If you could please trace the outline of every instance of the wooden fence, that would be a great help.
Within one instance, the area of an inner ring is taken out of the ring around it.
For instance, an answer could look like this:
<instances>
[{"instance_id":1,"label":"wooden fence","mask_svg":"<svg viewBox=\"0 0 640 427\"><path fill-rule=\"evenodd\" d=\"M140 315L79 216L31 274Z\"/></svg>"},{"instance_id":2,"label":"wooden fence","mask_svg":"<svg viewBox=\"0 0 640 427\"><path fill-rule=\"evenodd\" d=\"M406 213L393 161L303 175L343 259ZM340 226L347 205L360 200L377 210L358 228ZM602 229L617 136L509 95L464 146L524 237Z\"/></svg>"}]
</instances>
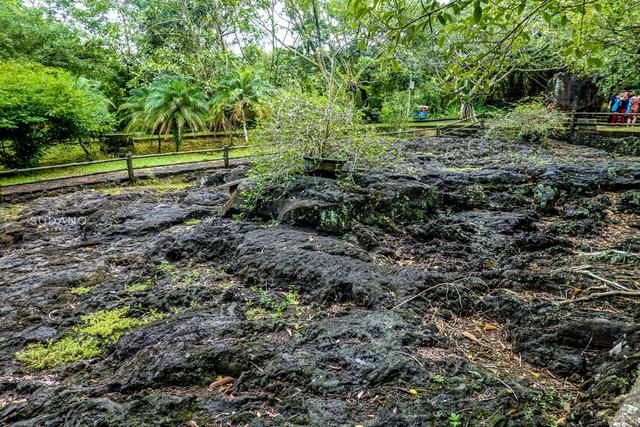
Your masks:
<instances>
[{"instance_id":1,"label":"wooden fence","mask_svg":"<svg viewBox=\"0 0 640 427\"><path fill-rule=\"evenodd\" d=\"M222 160L225 168L229 167L231 158L230 153L235 150L250 148L246 144L239 146L227 146L220 148L197 150L159 154L141 155L134 155L130 152L125 156L101 160L63 164L61 165L45 166L21 169L15 169L0 171L0 177L5 176L12 176L34 172L40 172L75 167L79 167L99 164L123 162L123 168L79 175L63 176L35 181L28 182L29 184L54 180L73 178L81 176L87 176L122 171L127 171L128 177L130 181L135 181L135 170L140 169L146 169L160 167L175 166L209 161ZM189 155L211 153L217 153L222 153L222 159L212 159L188 161L184 162L134 167L134 160L138 159ZM232 157L235 159L243 158L247 156Z\"/></svg>"}]
</instances>

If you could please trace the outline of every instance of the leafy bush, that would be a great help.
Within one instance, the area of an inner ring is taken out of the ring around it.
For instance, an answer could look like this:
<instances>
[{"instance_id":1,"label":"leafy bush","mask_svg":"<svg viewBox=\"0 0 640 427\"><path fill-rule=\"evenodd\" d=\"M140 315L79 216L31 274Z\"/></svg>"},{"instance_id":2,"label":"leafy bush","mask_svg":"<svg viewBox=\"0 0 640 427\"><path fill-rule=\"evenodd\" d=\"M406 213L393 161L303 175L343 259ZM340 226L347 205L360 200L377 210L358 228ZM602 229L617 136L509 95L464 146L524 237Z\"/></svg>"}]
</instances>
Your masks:
<instances>
[{"instance_id":1,"label":"leafy bush","mask_svg":"<svg viewBox=\"0 0 640 427\"><path fill-rule=\"evenodd\" d=\"M399 128L404 123L410 119L410 113L408 110L408 94L405 90L400 92L395 92L385 99L382 104L381 113L380 117L383 122L389 125L393 128Z\"/></svg>"},{"instance_id":2,"label":"leafy bush","mask_svg":"<svg viewBox=\"0 0 640 427\"><path fill-rule=\"evenodd\" d=\"M488 137L500 140L509 141L519 140L523 142L540 142L549 137L558 129L563 127L565 120L563 115L555 109L548 108L539 102L529 102L518 105L512 110L502 114L495 114L489 123L487 134Z\"/></svg>"},{"instance_id":3,"label":"leafy bush","mask_svg":"<svg viewBox=\"0 0 640 427\"><path fill-rule=\"evenodd\" d=\"M349 162L352 168L381 165L389 152L388 140L370 134L362 122L360 113L347 102L330 102L327 97L297 92L281 92L276 101L269 104L265 119L259 123L255 135L255 149L257 154L250 176L257 186L250 193L245 194L248 206L252 206L268 190L283 188L294 179L295 175L304 172L304 156L327 158Z\"/></svg>"},{"instance_id":4,"label":"leafy bush","mask_svg":"<svg viewBox=\"0 0 640 427\"><path fill-rule=\"evenodd\" d=\"M0 62L0 140L10 140L9 149L0 155L0 163L10 167L26 167L36 164L45 146L55 140L78 139L108 130L113 123L112 117L108 110L108 101L89 81L74 77L65 71L36 64L9 62Z\"/></svg>"}]
</instances>

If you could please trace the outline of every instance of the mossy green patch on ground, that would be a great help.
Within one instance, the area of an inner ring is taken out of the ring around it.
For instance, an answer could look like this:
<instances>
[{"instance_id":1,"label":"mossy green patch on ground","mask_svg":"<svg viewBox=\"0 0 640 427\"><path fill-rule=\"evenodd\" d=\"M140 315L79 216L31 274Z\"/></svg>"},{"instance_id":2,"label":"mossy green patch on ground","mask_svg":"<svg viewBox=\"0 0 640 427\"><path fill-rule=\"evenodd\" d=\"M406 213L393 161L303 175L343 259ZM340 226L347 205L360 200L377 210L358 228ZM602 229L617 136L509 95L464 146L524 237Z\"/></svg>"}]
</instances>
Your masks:
<instances>
[{"instance_id":1,"label":"mossy green patch on ground","mask_svg":"<svg viewBox=\"0 0 640 427\"><path fill-rule=\"evenodd\" d=\"M78 296L85 295L91 292L92 288L84 286L80 286L76 287L70 288L70 293L71 293Z\"/></svg>"},{"instance_id":2,"label":"mossy green patch on ground","mask_svg":"<svg viewBox=\"0 0 640 427\"><path fill-rule=\"evenodd\" d=\"M97 339L91 337L67 336L57 341L32 344L16 354L16 359L25 364L33 368L40 369L45 369L64 364L87 359L98 356L102 351L100 343Z\"/></svg>"},{"instance_id":3,"label":"mossy green patch on ground","mask_svg":"<svg viewBox=\"0 0 640 427\"><path fill-rule=\"evenodd\" d=\"M6 204L1 206L0 207L0 223L15 221L19 218L21 212L25 209L25 205L15 204Z\"/></svg>"},{"instance_id":4,"label":"mossy green patch on ground","mask_svg":"<svg viewBox=\"0 0 640 427\"><path fill-rule=\"evenodd\" d=\"M134 283L126 285L125 285L124 289L129 292L139 292L144 291L153 286L153 283L150 281L145 281L143 282Z\"/></svg>"},{"instance_id":5,"label":"mossy green patch on ground","mask_svg":"<svg viewBox=\"0 0 640 427\"><path fill-rule=\"evenodd\" d=\"M16 354L16 359L28 366L37 369L45 369L98 356L102 353L103 348L109 343L116 341L128 330L140 327L163 317L163 315L153 310L142 317L132 317L128 315L130 309L127 305L119 308L98 311L81 317L83 324L75 327L68 333L58 340L31 344Z\"/></svg>"},{"instance_id":6,"label":"mossy green patch on ground","mask_svg":"<svg viewBox=\"0 0 640 427\"><path fill-rule=\"evenodd\" d=\"M201 220L197 218L193 218L186 220L184 223L185 225L192 226L200 224Z\"/></svg>"},{"instance_id":7,"label":"mossy green patch on ground","mask_svg":"<svg viewBox=\"0 0 640 427\"><path fill-rule=\"evenodd\" d=\"M76 328L77 332L82 335L91 336L113 341L117 340L125 331L142 326L153 321L163 317L156 312L152 312L145 316L140 318L136 318L127 316L130 307L126 306L110 310L102 310L82 317L85 326Z\"/></svg>"}]
</instances>

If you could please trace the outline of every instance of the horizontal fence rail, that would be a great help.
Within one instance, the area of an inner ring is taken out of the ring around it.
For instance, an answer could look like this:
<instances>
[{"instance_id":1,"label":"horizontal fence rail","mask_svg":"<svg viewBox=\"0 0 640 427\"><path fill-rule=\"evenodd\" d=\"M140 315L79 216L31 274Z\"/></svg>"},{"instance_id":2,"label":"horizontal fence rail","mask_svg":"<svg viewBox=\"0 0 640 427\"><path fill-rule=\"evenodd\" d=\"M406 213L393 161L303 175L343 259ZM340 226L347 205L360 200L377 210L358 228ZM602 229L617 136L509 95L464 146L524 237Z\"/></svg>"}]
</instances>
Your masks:
<instances>
[{"instance_id":1,"label":"horizontal fence rail","mask_svg":"<svg viewBox=\"0 0 640 427\"><path fill-rule=\"evenodd\" d=\"M89 171L73 175L64 175L10 184L0 185L0 187L11 185L32 184L111 173L126 172L131 180L135 179L135 171L140 170L200 163L215 161L222 161L224 167L229 167L230 161L256 157L255 153L232 156L233 151L249 149L250 145L229 145L225 147L156 154L132 155L107 159L19 169L1 170L0 177L8 177L71 168L113 163L114 169L93 172ZM560 130L584 133L604 133L611 134L618 133L622 134L621 130L636 128L640 129L640 123L626 127L626 120L631 114L604 112L566 112L566 125ZM410 123L433 122L445 122L436 126L407 128L395 131L376 133L382 136L406 136L426 134L438 136L443 136L462 130L479 126L484 127L485 120L491 120L480 114L476 118L458 119L428 119L409 122ZM210 153L213 158L202 158L171 163L149 164L136 165L136 160L171 157L176 156L205 155ZM609 122L614 115L624 116L624 129L619 122L616 127L616 132L605 132L600 128L608 124L607 129L615 127ZM222 155L213 157L214 153ZM640 130L636 132L640 137ZM122 162L122 168L118 163Z\"/></svg>"},{"instance_id":2,"label":"horizontal fence rail","mask_svg":"<svg viewBox=\"0 0 640 427\"><path fill-rule=\"evenodd\" d=\"M221 161L226 169L230 166L230 160L235 160L244 159L253 156L249 155L231 156L230 153L251 147L247 145L241 145L239 146L227 146L223 148L217 148L150 155L141 155L135 156L130 154L125 157L121 157L96 161L80 162L58 165L0 171L0 177L5 176L12 176L67 168L89 166L98 164L123 162L122 167L104 171L83 173L74 175L65 175L13 184L8 184L0 186L0 188L7 185L35 184L45 182L98 175L110 173L126 172L130 181L135 181L135 170L150 169L161 167L168 167L216 161ZM134 161L149 158L205 154L207 153L221 153L222 156L209 159L202 159L173 163L167 163L152 165L134 166Z\"/></svg>"},{"instance_id":3,"label":"horizontal fence rail","mask_svg":"<svg viewBox=\"0 0 640 427\"><path fill-rule=\"evenodd\" d=\"M216 148L175 152L156 154L132 155L92 161L68 163L59 165L43 166L30 168L6 170L0 171L0 177L18 176L26 174L58 170L68 168L89 166L99 164L115 163L122 162L122 166L111 170L64 175L9 184L0 185L0 187L28 184L35 184L53 181L99 175L109 173L126 172L130 180L135 180L135 171L140 170L200 163L222 160L224 167L229 167L230 160L238 160L259 157L256 153L232 156L233 151L249 149L251 145L234 145L221 148ZM135 160L178 156L201 155L209 153L222 153L221 157L183 161L175 163L163 163L155 165L136 165ZM415 128L391 132L379 132L378 135L400 136L407 135L433 134L436 129L435 127ZM444 121L439 118L432 121ZM449 123L453 119L444 119Z\"/></svg>"}]
</instances>

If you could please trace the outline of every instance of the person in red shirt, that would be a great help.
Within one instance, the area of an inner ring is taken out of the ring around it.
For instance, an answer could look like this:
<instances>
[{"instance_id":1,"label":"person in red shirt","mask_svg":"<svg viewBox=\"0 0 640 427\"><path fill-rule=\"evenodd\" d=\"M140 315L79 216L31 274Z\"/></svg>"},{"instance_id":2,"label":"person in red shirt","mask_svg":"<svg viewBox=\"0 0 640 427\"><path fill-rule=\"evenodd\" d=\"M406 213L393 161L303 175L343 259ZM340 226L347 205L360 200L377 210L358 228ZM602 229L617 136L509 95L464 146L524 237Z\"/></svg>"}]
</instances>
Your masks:
<instances>
[{"instance_id":1,"label":"person in red shirt","mask_svg":"<svg viewBox=\"0 0 640 427\"><path fill-rule=\"evenodd\" d=\"M640 112L640 96L634 94L629 100L629 104L627 112L627 125L635 126L638 116Z\"/></svg>"}]
</instances>

